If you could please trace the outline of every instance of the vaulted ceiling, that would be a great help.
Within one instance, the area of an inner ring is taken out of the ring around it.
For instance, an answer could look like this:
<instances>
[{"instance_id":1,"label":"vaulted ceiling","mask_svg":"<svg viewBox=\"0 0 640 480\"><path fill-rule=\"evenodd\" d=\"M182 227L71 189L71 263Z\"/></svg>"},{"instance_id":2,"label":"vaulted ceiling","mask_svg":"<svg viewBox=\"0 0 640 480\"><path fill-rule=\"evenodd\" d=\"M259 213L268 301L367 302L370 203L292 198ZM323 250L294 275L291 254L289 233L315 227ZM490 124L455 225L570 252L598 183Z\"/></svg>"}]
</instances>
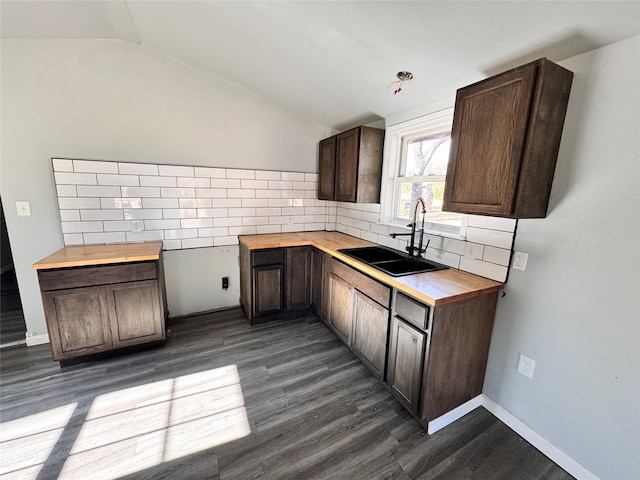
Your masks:
<instances>
[{"instance_id":1,"label":"vaulted ceiling","mask_svg":"<svg viewBox=\"0 0 640 480\"><path fill-rule=\"evenodd\" d=\"M11 1L1 0L1 38L40 39L116 39L140 44L159 53L207 70L260 94L318 123L338 128L387 117L422 106L454 99L455 89L517 65L543 56L556 61L640 34L640 1L135 1ZM415 76L397 96L389 86L401 70L410 70Z\"/></svg>"}]
</instances>

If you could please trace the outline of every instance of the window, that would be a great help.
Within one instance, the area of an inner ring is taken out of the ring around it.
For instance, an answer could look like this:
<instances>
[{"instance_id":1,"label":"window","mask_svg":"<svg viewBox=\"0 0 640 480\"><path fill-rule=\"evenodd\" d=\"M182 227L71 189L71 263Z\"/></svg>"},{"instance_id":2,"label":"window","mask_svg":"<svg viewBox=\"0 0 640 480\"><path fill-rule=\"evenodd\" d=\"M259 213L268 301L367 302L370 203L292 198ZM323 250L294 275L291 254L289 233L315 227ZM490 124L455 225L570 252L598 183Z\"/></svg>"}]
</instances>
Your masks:
<instances>
[{"instance_id":1,"label":"window","mask_svg":"<svg viewBox=\"0 0 640 480\"><path fill-rule=\"evenodd\" d=\"M405 225L412 219L417 198L422 197L426 204L425 229L437 232L460 234L464 215L442 211L445 178L449 156L451 127L453 108L444 111L390 127L387 131L388 148L385 152L385 177L388 181L383 191L383 220L390 224Z\"/></svg>"}]
</instances>

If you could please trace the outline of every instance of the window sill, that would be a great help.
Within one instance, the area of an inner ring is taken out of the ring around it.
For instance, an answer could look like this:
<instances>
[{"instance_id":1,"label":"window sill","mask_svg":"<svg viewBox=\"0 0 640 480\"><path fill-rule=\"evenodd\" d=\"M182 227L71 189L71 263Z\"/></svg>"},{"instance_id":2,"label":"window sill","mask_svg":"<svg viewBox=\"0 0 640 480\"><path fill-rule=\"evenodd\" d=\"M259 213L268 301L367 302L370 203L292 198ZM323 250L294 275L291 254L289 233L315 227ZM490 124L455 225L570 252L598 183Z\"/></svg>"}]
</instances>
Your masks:
<instances>
[{"instance_id":1,"label":"window sill","mask_svg":"<svg viewBox=\"0 0 640 480\"><path fill-rule=\"evenodd\" d=\"M445 238L449 238L459 240L466 240L466 236L460 233L425 228L423 233L430 235L440 236ZM382 225L396 229L405 230L408 232L412 229L408 227L405 224L389 222L378 222L378 224Z\"/></svg>"}]
</instances>

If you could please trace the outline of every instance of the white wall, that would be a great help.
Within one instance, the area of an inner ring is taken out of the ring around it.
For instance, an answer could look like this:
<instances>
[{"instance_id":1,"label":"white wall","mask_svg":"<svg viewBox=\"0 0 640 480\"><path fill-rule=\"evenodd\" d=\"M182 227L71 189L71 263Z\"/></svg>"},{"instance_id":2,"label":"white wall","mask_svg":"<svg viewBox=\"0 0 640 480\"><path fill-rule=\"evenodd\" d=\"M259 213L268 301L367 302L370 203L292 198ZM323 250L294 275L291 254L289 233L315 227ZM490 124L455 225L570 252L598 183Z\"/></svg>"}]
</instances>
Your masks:
<instances>
[{"instance_id":1,"label":"white wall","mask_svg":"<svg viewBox=\"0 0 640 480\"><path fill-rule=\"evenodd\" d=\"M218 77L154 53L138 45L106 40L73 40L33 41L3 40L1 54L1 174L0 186L29 336L47 334L36 275L31 267L32 263L62 247L62 237L50 157L128 161L133 162L316 172L317 142L328 134L327 128L304 119L247 90ZM184 313L182 306L192 301L199 308L214 308L232 299L218 288L220 275L214 270L198 269L199 276L190 275L187 269L201 258L201 265L208 264L222 253L199 248L182 259L180 251L168 256L167 278L181 278L181 296L169 298L169 311ZM31 201L32 217L17 217L14 205L17 200ZM215 286L208 303L202 303L200 293L210 283ZM227 247L224 265L234 255Z\"/></svg>"},{"instance_id":2,"label":"white wall","mask_svg":"<svg viewBox=\"0 0 640 480\"><path fill-rule=\"evenodd\" d=\"M519 220L514 249L529 253L526 272L512 270L506 289L506 296L499 301L484 389L486 395L602 479L627 480L640 478L640 78L640 36L560 62L575 74L553 186L549 215L543 220ZM530 380L515 371L520 351L536 360L534 377Z\"/></svg>"}]
</instances>

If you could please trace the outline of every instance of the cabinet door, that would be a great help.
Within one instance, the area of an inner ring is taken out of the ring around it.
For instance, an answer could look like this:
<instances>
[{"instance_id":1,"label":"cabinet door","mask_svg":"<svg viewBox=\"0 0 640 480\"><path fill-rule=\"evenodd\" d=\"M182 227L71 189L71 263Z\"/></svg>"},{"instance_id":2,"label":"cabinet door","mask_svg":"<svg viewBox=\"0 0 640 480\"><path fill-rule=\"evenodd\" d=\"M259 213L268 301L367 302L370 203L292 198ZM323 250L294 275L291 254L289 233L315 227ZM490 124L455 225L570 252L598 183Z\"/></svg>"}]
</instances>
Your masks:
<instances>
[{"instance_id":1,"label":"cabinet door","mask_svg":"<svg viewBox=\"0 0 640 480\"><path fill-rule=\"evenodd\" d=\"M333 328L335 332L347 345L351 345L351 333L353 313L353 290L351 285L339 277L331 274L329 278L329 307L328 322Z\"/></svg>"},{"instance_id":2,"label":"cabinet door","mask_svg":"<svg viewBox=\"0 0 640 480\"><path fill-rule=\"evenodd\" d=\"M279 264L277 265L268 265L253 268L253 281L254 289L253 293L254 297L253 306L254 309L253 316L258 316L272 313L276 313L284 310L284 291L283 287L284 275L284 265Z\"/></svg>"},{"instance_id":3,"label":"cabinet door","mask_svg":"<svg viewBox=\"0 0 640 480\"><path fill-rule=\"evenodd\" d=\"M391 324L391 333L389 355L389 362L387 375L389 385L397 398L414 414L418 414L419 402L424 354L424 347L426 334L416 329L397 317L393 317Z\"/></svg>"},{"instance_id":4,"label":"cabinet door","mask_svg":"<svg viewBox=\"0 0 640 480\"><path fill-rule=\"evenodd\" d=\"M291 247L286 249L286 268L287 272L286 281L286 308L289 310L300 309L308 307L310 302L310 272L311 256L310 247L305 246L303 247Z\"/></svg>"},{"instance_id":5,"label":"cabinet door","mask_svg":"<svg viewBox=\"0 0 640 480\"><path fill-rule=\"evenodd\" d=\"M357 195L358 166L359 148L359 140L360 128L355 128L337 136L336 157L335 188L335 193L334 198L338 201L344 201L355 202Z\"/></svg>"},{"instance_id":6,"label":"cabinet door","mask_svg":"<svg viewBox=\"0 0 640 480\"><path fill-rule=\"evenodd\" d=\"M105 291L104 287L86 287L82 288L43 292L43 301L54 360L58 360L110 350L112 344L109 326L108 311Z\"/></svg>"},{"instance_id":7,"label":"cabinet door","mask_svg":"<svg viewBox=\"0 0 640 480\"><path fill-rule=\"evenodd\" d=\"M387 336L389 320L389 310L380 305L360 292L356 291L353 322L352 344L352 348L363 361L373 372L378 378L383 378L386 358Z\"/></svg>"},{"instance_id":8,"label":"cabinet door","mask_svg":"<svg viewBox=\"0 0 640 480\"><path fill-rule=\"evenodd\" d=\"M322 299L323 275L324 253L316 248L312 248L311 252L310 293L310 305L318 316L322 317Z\"/></svg>"},{"instance_id":9,"label":"cabinet door","mask_svg":"<svg viewBox=\"0 0 640 480\"><path fill-rule=\"evenodd\" d=\"M451 150L446 179L443 210L453 212L506 215L512 213L525 140L536 69L536 64L526 68L516 69L459 90L456 99L452 131Z\"/></svg>"},{"instance_id":10,"label":"cabinet door","mask_svg":"<svg viewBox=\"0 0 640 480\"><path fill-rule=\"evenodd\" d=\"M114 348L124 347L164 339L165 335L164 321L160 307L160 300L158 284L156 280L125 283L106 287L110 317L111 334Z\"/></svg>"},{"instance_id":11,"label":"cabinet door","mask_svg":"<svg viewBox=\"0 0 640 480\"><path fill-rule=\"evenodd\" d=\"M336 159L336 136L334 136L323 140L319 144L319 163L318 186L318 199L325 200L333 200L334 197Z\"/></svg>"}]
</instances>

